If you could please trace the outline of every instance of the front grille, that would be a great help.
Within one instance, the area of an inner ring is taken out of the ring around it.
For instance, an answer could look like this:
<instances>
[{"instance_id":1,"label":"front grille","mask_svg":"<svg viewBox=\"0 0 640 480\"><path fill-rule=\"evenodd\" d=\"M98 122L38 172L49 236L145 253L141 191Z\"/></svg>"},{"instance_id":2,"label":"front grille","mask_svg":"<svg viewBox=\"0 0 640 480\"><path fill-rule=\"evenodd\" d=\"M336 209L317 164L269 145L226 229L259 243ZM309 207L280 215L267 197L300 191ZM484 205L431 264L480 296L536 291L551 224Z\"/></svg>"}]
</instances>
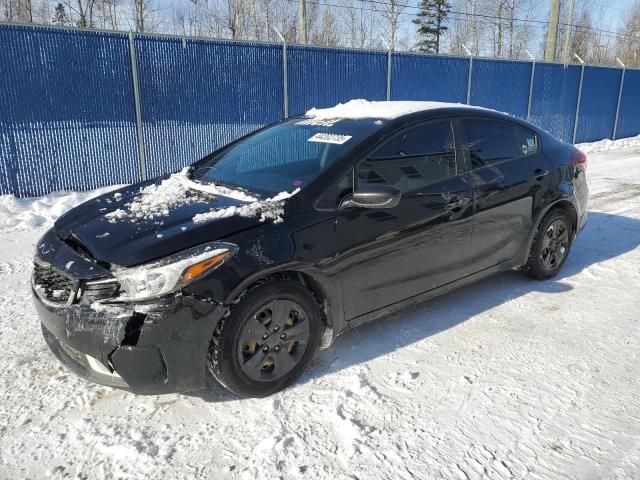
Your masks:
<instances>
[{"instance_id":1,"label":"front grille","mask_svg":"<svg viewBox=\"0 0 640 480\"><path fill-rule=\"evenodd\" d=\"M74 284L73 280L58 271L52 267L47 265L41 265L35 262L33 273L33 285L36 292L40 298L50 303L62 305L66 304L69 300L74 292Z\"/></svg>"},{"instance_id":2,"label":"front grille","mask_svg":"<svg viewBox=\"0 0 640 480\"><path fill-rule=\"evenodd\" d=\"M96 301L107 299L115 297L119 289L119 284L116 280L110 279L88 282L83 286L83 298L87 300L87 302L92 303Z\"/></svg>"}]
</instances>

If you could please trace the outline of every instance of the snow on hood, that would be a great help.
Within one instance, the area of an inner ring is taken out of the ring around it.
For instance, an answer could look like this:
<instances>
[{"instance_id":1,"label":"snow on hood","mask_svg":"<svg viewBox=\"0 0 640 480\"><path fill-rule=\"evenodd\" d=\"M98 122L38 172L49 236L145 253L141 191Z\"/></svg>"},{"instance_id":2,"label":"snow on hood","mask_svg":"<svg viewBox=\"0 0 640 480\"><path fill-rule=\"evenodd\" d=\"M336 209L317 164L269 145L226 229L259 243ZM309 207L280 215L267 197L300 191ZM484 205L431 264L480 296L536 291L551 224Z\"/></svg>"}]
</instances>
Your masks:
<instances>
[{"instance_id":1,"label":"snow on hood","mask_svg":"<svg viewBox=\"0 0 640 480\"><path fill-rule=\"evenodd\" d=\"M305 116L315 118L337 118L352 119L375 118L393 119L408 114L416 112L441 108L453 107L471 107L467 104L427 101L369 101L362 99L354 99L345 103L341 103L333 107L320 109L314 108L307 111ZM481 107L472 107L470 108L483 108Z\"/></svg>"},{"instance_id":2,"label":"snow on hood","mask_svg":"<svg viewBox=\"0 0 640 480\"><path fill-rule=\"evenodd\" d=\"M254 202L258 199L240 190L236 190L213 184L205 184L194 182L188 178L189 166L181 171L173 174L159 183L143 187L133 200L125 205L123 209L117 209L104 215L112 223L121 220L127 220L133 222L149 220L168 215L171 210L177 207L196 202L204 202L211 196L223 196L246 202Z\"/></svg>"},{"instance_id":3,"label":"snow on hood","mask_svg":"<svg viewBox=\"0 0 640 480\"><path fill-rule=\"evenodd\" d=\"M284 201L301 191L299 188L291 192L281 192L273 197L262 200L258 200L239 206L232 206L220 209L214 209L208 212L195 215L193 218L194 223L203 223L212 220L230 217L236 215L248 217L260 216L260 221L263 222L269 220L273 220L275 224L283 221L284 207Z\"/></svg>"},{"instance_id":4,"label":"snow on hood","mask_svg":"<svg viewBox=\"0 0 640 480\"><path fill-rule=\"evenodd\" d=\"M243 191L212 184L206 184L195 182L189 179L187 174L189 169L188 167L170 176L159 183L142 187L137 195L122 208L109 212L104 215L111 224L120 221L129 221L135 223L139 221L153 220L168 215L172 209L189 204L198 202L205 203L213 197L218 196L230 198L245 203L241 205L214 208L207 212L196 214L193 218L194 223L202 223L212 220L225 218L237 215L245 217L260 217L261 222L272 220L276 222L282 221L282 216L284 212L284 200L296 194L300 189L290 192L282 192L270 198L264 199L259 199L248 194Z\"/></svg>"}]
</instances>

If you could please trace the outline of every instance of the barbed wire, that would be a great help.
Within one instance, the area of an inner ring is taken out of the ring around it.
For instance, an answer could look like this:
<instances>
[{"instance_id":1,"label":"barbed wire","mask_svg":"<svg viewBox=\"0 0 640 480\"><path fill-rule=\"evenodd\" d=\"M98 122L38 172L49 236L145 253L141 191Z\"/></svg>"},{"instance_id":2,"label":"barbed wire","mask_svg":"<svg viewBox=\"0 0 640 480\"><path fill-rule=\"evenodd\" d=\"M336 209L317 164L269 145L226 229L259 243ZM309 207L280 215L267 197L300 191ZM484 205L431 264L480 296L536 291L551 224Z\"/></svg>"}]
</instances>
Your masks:
<instances>
[{"instance_id":1,"label":"barbed wire","mask_svg":"<svg viewBox=\"0 0 640 480\"><path fill-rule=\"evenodd\" d=\"M447 10L448 15L453 15L475 18L476 22L494 25L496 20L502 21L524 23L537 24L539 28L547 28L550 22L544 20L516 17L509 17L480 13L472 13L455 10ZM587 30L605 34L616 37L626 37L635 39L639 39L640 35L627 34L610 30L602 29L574 23L558 22L558 26L569 27L577 29ZM347 8L367 10L366 8L348 5L322 2L318 0L307 0L307 3L340 8ZM435 12L439 10L435 7L428 7L424 8L419 6L401 3L393 3L397 7L415 10L425 10ZM386 7L391 6L390 2L381 0L355 0L361 3L366 3L378 5L382 5ZM415 13L403 12L398 12L397 15L406 15L415 16ZM373 9L368 10L381 13L381 10ZM482 18L486 21L480 21L476 18ZM291 2L296 2L299 0L287 0ZM495 20L493 21L487 21L486 19Z\"/></svg>"}]
</instances>

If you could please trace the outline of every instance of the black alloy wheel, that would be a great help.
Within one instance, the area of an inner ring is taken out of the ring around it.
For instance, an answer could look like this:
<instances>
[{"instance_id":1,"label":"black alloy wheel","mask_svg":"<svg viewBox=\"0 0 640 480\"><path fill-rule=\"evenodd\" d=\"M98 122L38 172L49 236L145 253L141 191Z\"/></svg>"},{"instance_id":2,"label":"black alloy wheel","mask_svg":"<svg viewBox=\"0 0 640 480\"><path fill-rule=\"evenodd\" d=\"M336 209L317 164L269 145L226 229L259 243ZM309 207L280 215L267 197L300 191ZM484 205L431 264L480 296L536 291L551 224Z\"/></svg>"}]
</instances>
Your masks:
<instances>
[{"instance_id":1,"label":"black alloy wheel","mask_svg":"<svg viewBox=\"0 0 640 480\"><path fill-rule=\"evenodd\" d=\"M556 219L547 228L543 235L541 249L540 257L547 270L552 271L556 269L563 261L567 251L569 241L568 228L563 219Z\"/></svg>"},{"instance_id":2,"label":"black alloy wheel","mask_svg":"<svg viewBox=\"0 0 640 480\"><path fill-rule=\"evenodd\" d=\"M559 272L567 259L571 248L573 237L573 227L570 219L565 211L558 209L553 209L545 215L540 224L533 240L527 263L522 269L528 276L540 280L550 279Z\"/></svg>"}]
</instances>

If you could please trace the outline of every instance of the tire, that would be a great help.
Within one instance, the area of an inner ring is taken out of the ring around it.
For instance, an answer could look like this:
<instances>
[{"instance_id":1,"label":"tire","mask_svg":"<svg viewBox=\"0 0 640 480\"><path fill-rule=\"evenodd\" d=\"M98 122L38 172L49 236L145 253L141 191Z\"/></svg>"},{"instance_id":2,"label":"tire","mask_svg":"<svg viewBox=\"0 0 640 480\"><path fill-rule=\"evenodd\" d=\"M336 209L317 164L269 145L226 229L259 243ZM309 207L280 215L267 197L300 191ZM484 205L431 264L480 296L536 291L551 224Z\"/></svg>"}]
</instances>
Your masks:
<instances>
[{"instance_id":1,"label":"tire","mask_svg":"<svg viewBox=\"0 0 640 480\"><path fill-rule=\"evenodd\" d=\"M287 280L274 280L252 289L231 310L230 314L219 322L209 347L208 368L217 381L228 390L241 397L264 397L284 389L296 381L308 366L319 347L322 330L322 320L317 301L311 293L298 283Z\"/></svg>"},{"instance_id":2,"label":"tire","mask_svg":"<svg viewBox=\"0 0 640 480\"><path fill-rule=\"evenodd\" d=\"M569 254L573 239L573 226L570 218L563 210L553 209L544 216L534 237L527 262L522 270L527 276L539 280L545 280L556 276L562 268Z\"/></svg>"}]
</instances>

